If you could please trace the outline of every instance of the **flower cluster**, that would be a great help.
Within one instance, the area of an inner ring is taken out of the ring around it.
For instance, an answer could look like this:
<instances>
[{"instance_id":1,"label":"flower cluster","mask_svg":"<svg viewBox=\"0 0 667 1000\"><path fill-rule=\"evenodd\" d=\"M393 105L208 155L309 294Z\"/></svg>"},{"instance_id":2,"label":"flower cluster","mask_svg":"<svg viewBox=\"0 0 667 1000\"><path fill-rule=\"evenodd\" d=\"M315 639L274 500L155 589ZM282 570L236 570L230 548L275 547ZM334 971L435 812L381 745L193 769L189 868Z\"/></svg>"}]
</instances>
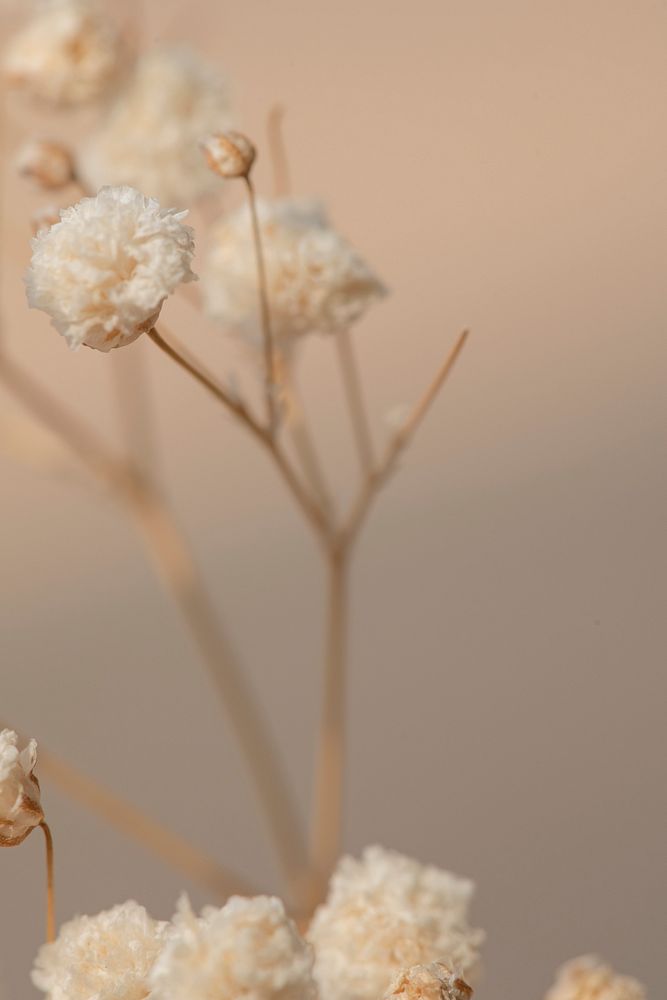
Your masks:
<instances>
[{"instance_id":1,"label":"flower cluster","mask_svg":"<svg viewBox=\"0 0 667 1000\"><path fill-rule=\"evenodd\" d=\"M130 80L113 105L97 131L80 151L79 169L82 180L95 190L104 185L130 184L163 203L184 207L216 187L216 178L205 165L198 143L211 132L226 128L230 123L230 103L226 83L190 51L182 48L156 48L139 59Z\"/></svg>"},{"instance_id":2,"label":"flower cluster","mask_svg":"<svg viewBox=\"0 0 667 1000\"><path fill-rule=\"evenodd\" d=\"M4 74L9 84L25 91L35 98L54 104L72 105L81 104L99 97L108 89L117 74L121 48L118 34L112 25L99 11L93 0L47 0L22 30L10 42L4 56Z\"/></svg>"},{"instance_id":3,"label":"flower cluster","mask_svg":"<svg viewBox=\"0 0 667 1000\"><path fill-rule=\"evenodd\" d=\"M40 825L44 818L40 800L39 784L34 774L37 758L37 741L31 740L23 750L19 750L17 733L6 729L0 732L0 846L14 846L20 844L34 828Z\"/></svg>"},{"instance_id":4,"label":"flower cluster","mask_svg":"<svg viewBox=\"0 0 667 1000\"><path fill-rule=\"evenodd\" d=\"M332 333L346 328L363 314L369 304L386 293L382 284L359 255L329 224L321 204L309 200L279 199L274 201L258 200L258 212L266 270L272 331L283 350L300 335L313 332ZM228 329L253 343L259 343L261 329L257 293L257 270L250 212L246 205L224 218L213 229L204 275L203 288L209 315Z\"/></svg>"},{"instance_id":5,"label":"flower cluster","mask_svg":"<svg viewBox=\"0 0 667 1000\"><path fill-rule=\"evenodd\" d=\"M38 233L33 242L32 263L26 279L29 304L50 314L55 327L74 349L82 344L105 352L132 341L155 324L164 301L179 283L196 279L190 267L194 251L192 230L181 222L187 213L161 209L157 201L145 197L130 187L102 188L96 198L87 198L62 212L60 222Z\"/></svg>"},{"instance_id":6,"label":"flower cluster","mask_svg":"<svg viewBox=\"0 0 667 1000\"><path fill-rule=\"evenodd\" d=\"M642 985L633 978L617 974L612 969L594 956L583 956L563 966L554 985L544 1000L646 1000L646 994Z\"/></svg>"},{"instance_id":7,"label":"flower cluster","mask_svg":"<svg viewBox=\"0 0 667 1000\"><path fill-rule=\"evenodd\" d=\"M380 847L369 847L360 860L344 856L332 878L328 899L317 911L308 933L316 954L315 974L323 1000L376 1000L384 994L394 977L407 967L445 961L468 979L474 978L478 968L482 931L471 929L468 923L468 910L474 889L472 882Z\"/></svg>"},{"instance_id":8,"label":"flower cluster","mask_svg":"<svg viewBox=\"0 0 667 1000\"><path fill-rule=\"evenodd\" d=\"M468 984L449 968L441 963L433 963L427 966L415 966L400 974L393 983L385 996L385 1000L468 1000L472 995L472 991Z\"/></svg>"}]
</instances>

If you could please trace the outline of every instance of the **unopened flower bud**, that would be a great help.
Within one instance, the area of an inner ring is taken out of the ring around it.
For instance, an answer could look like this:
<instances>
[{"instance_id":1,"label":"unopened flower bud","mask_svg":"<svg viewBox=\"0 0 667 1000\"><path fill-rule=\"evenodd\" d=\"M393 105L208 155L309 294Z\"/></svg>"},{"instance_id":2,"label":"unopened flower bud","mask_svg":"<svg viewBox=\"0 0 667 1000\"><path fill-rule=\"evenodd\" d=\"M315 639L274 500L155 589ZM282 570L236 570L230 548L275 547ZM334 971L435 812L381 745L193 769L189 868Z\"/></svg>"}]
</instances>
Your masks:
<instances>
[{"instance_id":1,"label":"unopened flower bud","mask_svg":"<svg viewBox=\"0 0 667 1000\"><path fill-rule=\"evenodd\" d=\"M438 963L433 963L427 966L417 965L401 973L394 981L385 996L385 1000L469 1000L473 992L466 982L445 965Z\"/></svg>"},{"instance_id":2,"label":"unopened flower bud","mask_svg":"<svg viewBox=\"0 0 667 1000\"><path fill-rule=\"evenodd\" d=\"M35 140L25 145L18 156L17 165L20 174L30 179L45 189L55 189L63 187L72 181L74 174L74 165L70 153L62 146L53 142L41 140Z\"/></svg>"},{"instance_id":3,"label":"unopened flower bud","mask_svg":"<svg viewBox=\"0 0 667 1000\"><path fill-rule=\"evenodd\" d=\"M21 843L35 827L39 826L44 817L40 801L39 785L34 773L37 757L37 743L32 739L23 750L19 751L17 734L5 728L0 734L0 846L15 846Z\"/></svg>"},{"instance_id":4,"label":"unopened flower bud","mask_svg":"<svg viewBox=\"0 0 667 1000\"><path fill-rule=\"evenodd\" d=\"M46 205L34 212L30 220L32 231L35 236L50 229L54 225L60 221L60 209L52 205Z\"/></svg>"},{"instance_id":5,"label":"unopened flower bud","mask_svg":"<svg viewBox=\"0 0 667 1000\"><path fill-rule=\"evenodd\" d=\"M223 178L228 179L248 176L256 156L255 148L249 139L241 133L234 131L213 134L201 142L201 146L209 168Z\"/></svg>"},{"instance_id":6,"label":"unopened flower bud","mask_svg":"<svg viewBox=\"0 0 667 1000\"><path fill-rule=\"evenodd\" d=\"M555 984L547 994L545 1000L646 1000L645 988L636 979L618 974L594 956L583 956L568 963L561 968Z\"/></svg>"}]
</instances>

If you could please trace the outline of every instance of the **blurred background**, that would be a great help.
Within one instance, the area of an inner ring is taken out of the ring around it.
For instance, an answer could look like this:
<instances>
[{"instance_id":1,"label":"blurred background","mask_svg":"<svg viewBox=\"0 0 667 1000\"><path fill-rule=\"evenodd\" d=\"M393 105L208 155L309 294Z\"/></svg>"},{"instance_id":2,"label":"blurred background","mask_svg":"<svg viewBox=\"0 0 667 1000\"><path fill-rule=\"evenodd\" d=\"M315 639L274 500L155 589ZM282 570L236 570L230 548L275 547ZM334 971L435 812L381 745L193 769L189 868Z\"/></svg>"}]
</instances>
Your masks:
<instances>
[{"instance_id":1,"label":"blurred background","mask_svg":"<svg viewBox=\"0 0 667 1000\"><path fill-rule=\"evenodd\" d=\"M294 192L324 198L334 220L392 289L354 331L377 442L387 434L386 412L418 396L463 326L473 331L460 363L372 516L354 563L345 845L353 853L376 841L476 879L473 921L488 932L481 997L540 998L562 960L594 951L645 982L656 999L664 982L665 880L665 543L666 177L667 4L658 0L581 0L456 3L452 0L243 0L151 1L139 12L146 41L188 41L232 81L235 122L259 144L258 187L271 188L265 136L267 110L282 102ZM253 792L214 689L173 607L154 579L127 517L40 433L30 435L34 463L17 454L17 403L0 390L0 665L0 716L269 891L283 891ZM147 364L163 481L207 578L219 613L270 718L306 817L320 696L324 582L317 551L273 470L243 432L147 342L127 349ZM119 439L109 357L90 350L71 355L44 315L26 310L22 279L29 257L29 216L44 200L13 174L12 151L33 134L59 136L61 121L33 114L11 96L6 100L2 197L2 310L11 353L111 440ZM56 841L59 918L94 912L132 896L166 919L184 887L199 906L207 895L47 785L43 792ZM43 844L34 836L19 850L0 853L0 978L6 998L34 996L27 974L43 931ZM357 468L332 343L314 337L304 351L298 374L320 445L343 499L356 486ZM223 335L176 296L164 309L167 324L219 373L241 364ZM85 114L63 124L71 135L88 127ZM21 20L6 4L3 36ZM117 4L121 21L136 12L135 5Z\"/></svg>"}]
</instances>

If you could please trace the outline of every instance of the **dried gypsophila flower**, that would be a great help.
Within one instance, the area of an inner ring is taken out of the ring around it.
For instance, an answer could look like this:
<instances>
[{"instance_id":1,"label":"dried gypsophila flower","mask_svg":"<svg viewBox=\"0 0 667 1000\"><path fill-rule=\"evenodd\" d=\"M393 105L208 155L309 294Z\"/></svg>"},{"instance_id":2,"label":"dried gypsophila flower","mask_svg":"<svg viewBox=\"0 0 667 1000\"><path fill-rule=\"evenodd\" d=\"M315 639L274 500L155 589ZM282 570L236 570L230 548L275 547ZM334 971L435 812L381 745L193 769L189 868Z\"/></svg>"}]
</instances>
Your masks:
<instances>
[{"instance_id":1,"label":"dried gypsophila flower","mask_svg":"<svg viewBox=\"0 0 667 1000\"><path fill-rule=\"evenodd\" d=\"M23 750L18 750L18 737L15 731L6 729L0 732L0 846L17 846L45 819L41 805L39 785L34 773L37 759L37 742L31 739Z\"/></svg>"},{"instance_id":2,"label":"dried gypsophila flower","mask_svg":"<svg viewBox=\"0 0 667 1000\"><path fill-rule=\"evenodd\" d=\"M231 130L224 133L215 133L202 140L200 144L209 168L221 177L227 179L239 178L248 176L256 157L256 149L249 139L241 133Z\"/></svg>"},{"instance_id":3,"label":"dried gypsophila flower","mask_svg":"<svg viewBox=\"0 0 667 1000\"><path fill-rule=\"evenodd\" d=\"M555 984L547 994L545 1000L646 1000L646 993L642 984L633 978L617 974L610 967L594 956L583 956L568 963L561 968Z\"/></svg>"},{"instance_id":4,"label":"dried gypsophila flower","mask_svg":"<svg viewBox=\"0 0 667 1000\"><path fill-rule=\"evenodd\" d=\"M477 974L483 933L469 927L468 910L474 889L472 882L380 847L369 847L360 860L347 856L340 861L331 880L327 901L316 912L307 935L316 950L315 975L322 1000L375 1000L387 990L393 978L406 968L444 961L472 983Z\"/></svg>"},{"instance_id":5,"label":"dried gypsophila flower","mask_svg":"<svg viewBox=\"0 0 667 1000\"><path fill-rule=\"evenodd\" d=\"M345 329L359 318L371 303L386 294L385 288L356 251L330 226L321 204L309 200L281 199L270 201L259 199L257 205L267 280L272 332L282 349L298 337L312 332L333 333ZM259 345L261 328L257 290L257 264L249 207L245 205L234 213L223 218L212 230L203 286L209 316L250 342Z\"/></svg>"},{"instance_id":6,"label":"dried gypsophila flower","mask_svg":"<svg viewBox=\"0 0 667 1000\"><path fill-rule=\"evenodd\" d=\"M230 124L230 102L226 83L196 55L183 48L158 48L140 58L130 81L118 97L99 129L81 149L78 166L82 180L93 189L109 184L131 184L165 204L184 206L214 190L219 182L207 168L198 146L202 137Z\"/></svg>"},{"instance_id":7,"label":"dried gypsophila flower","mask_svg":"<svg viewBox=\"0 0 667 1000\"><path fill-rule=\"evenodd\" d=\"M34 985L49 995L49 1000L129 1000L143 1000L149 995L148 976L163 945L168 925L152 919L143 907L132 900L92 917L78 917L61 926L57 941L41 946L32 975Z\"/></svg>"},{"instance_id":8,"label":"dried gypsophila flower","mask_svg":"<svg viewBox=\"0 0 667 1000\"><path fill-rule=\"evenodd\" d=\"M313 959L311 949L299 934L295 925L286 915L282 902L275 898L261 896L253 898L232 897L221 909L209 907L198 918L193 912L186 897L182 898L165 946L150 976L151 1000L237 1000L240 996L253 1000L316 1000L316 989L312 974Z\"/></svg>"},{"instance_id":9,"label":"dried gypsophila flower","mask_svg":"<svg viewBox=\"0 0 667 1000\"><path fill-rule=\"evenodd\" d=\"M24 28L10 42L4 55L4 75L10 85L21 89L36 98L57 105L77 105L96 99L107 91L116 78L121 52L120 37L111 22L102 14L93 0L51 0L38 10Z\"/></svg>"},{"instance_id":10,"label":"dried gypsophila flower","mask_svg":"<svg viewBox=\"0 0 667 1000\"><path fill-rule=\"evenodd\" d=\"M31 307L44 310L72 349L83 344L104 352L130 343L155 324L164 301L179 283L197 279L190 267L194 251L193 231L181 221L188 213L161 209L158 202L129 187L108 187L101 190L96 197L87 198L61 212L61 221L34 238L32 260L26 279L28 300Z\"/></svg>"},{"instance_id":11,"label":"dried gypsophila flower","mask_svg":"<svg viewBox=\"0 0 667 1000\"><path fill-rule=\"evenodd\" d=\"M441 963L432 963L427 966L417 965L399 974L385 995L385 1000L470 1000L473 991L464 980L447 966Z\"/></svg>"},{"instance_id":12,"label":"dried gypsophila flower","mask_svg":"<svg viewBox=\"0 0 667 1000\"><path fill-rule=\"evenodd\" d=\"M21 149L17 158L17 169L21 175L35 182L41 187L48 190L58 189L65 186L73 180L74 174L74 165L71 155L67 149L58 143L45 140L32 140Z\"/></svg>"}]
</instances>

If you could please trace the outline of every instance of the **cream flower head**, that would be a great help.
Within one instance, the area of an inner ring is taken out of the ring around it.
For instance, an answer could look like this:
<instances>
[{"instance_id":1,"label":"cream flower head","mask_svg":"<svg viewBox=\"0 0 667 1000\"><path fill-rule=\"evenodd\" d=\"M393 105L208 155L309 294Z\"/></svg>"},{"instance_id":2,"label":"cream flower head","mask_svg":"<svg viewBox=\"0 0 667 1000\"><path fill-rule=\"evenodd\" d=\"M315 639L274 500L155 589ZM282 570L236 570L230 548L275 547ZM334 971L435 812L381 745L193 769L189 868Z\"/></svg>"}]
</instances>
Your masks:
<instances>
[{"instance_id":1,"label":"cream flower head","mask_svg":"<svg viewBox=\"0 0 667 1000\"><path fill-rule=\"evenodd\" d=\"M21 843L35 827L41 823L44 817L40 801L39 785L34 775L37 758L37 745L35 740L31 740L23 750L18 750L18 737L14 731L6 729L0 732L0 846L14 846Z\"/></svg>"},{"instance_id":2,"label":"cream flower head","mask_svg":"<svg viewBox=\"0 0 667 1000\"><path fill-rule=\"evenodd\" d=\"M392 984L385 996L385 1000L469 1000L472 995L472 989L448 967L440 963L433 963L427 966L417 965L401 973Z\"/></svg>"},{"instance_id":3,"label":"cream flower head","mask_svg":"<svg viewBox=\"0 0 667 1000\"><path fill-rule=\"evenodd\" d=\"M152 1000L293 1000L315 1000L316 989L312 975L312 957L310 948L300 936L293 922L287 918L281 900L268 897L245 898L233 897L220 909L207 907L198 919L192 911L187 899L182 899L166 945L151 974Z\"/></svg>"},{"instance_id":4,"label":"cream flower head","mask_svg":"<svg viewBox=\"0 0 667 1000\"><path fill-rule=\"evenodd\" d=\"M4 60L4 74L9 84L20 88L38 99L55 104L76 105L95 99L106 91L116 76L120 54L119 35L112 25L100 12L93 0L48 0L34 15L21 32L14 37L6 50Z\"/></svg>"},{"instance_id":5,"label":"cream flower head","mask_svg":"<svg viewBox=\"0 0 667 1000\"><path fill-rule=\"evenodd\" d=\"M298 336L312 332L332 333L346 328L360 317L371 302L385 294L384 287L359 255L329 224L321 205L307 200L280 199L273 201L258 200L258 211L266 269L272 330L283 351ZM246 204L236 212L224 217L212 230L203 286L208 311L211 317L251 342L260 343L260 324L257 285L257 268L249 208Z\"/></svg>"},{"instance_id":6,"label":"cream flower head","mask_svg":"<svg viewBox=\"0 0 667 1000\"><path fill-rule=\"evenodd\" d=\"M200 140L211 132L227 128L230 123L230 107L227 86L198 56L183 48L158 48L139 58L132 78L113 106L100 128L81 149L78 167L83 180L94 189L107 184L131 184L164 203L179 206L189 205L199 197L215 189L219 181L206 166L199 147Z\"/></svg>"},{"instance_id":7,"label":"cream flower head","mask_svg":"<svg viewBox=\"0 0 667 1000\"><path fill-rule=\"evenodd\" d=\"M323 1000L376 1000L385 993L394 977L411 966L443 961L470 980L477 970L482 933L468 925L468 908L474 889L472 882L380 847L365 849L361 860L344 856L331 879L328 900L316 912L307 935L316 950L315 976Z\"/></svg>"},{"instance_id":8,"label":"cream flower head","mask_svg":"<svg viewBox=\"0 0 667 1000\"><path fill-rule=\"evenodd\" d=\"M157 201L147 198L131 187L102 188L97 197L87 198L61 212L61 221L47 230L39 232L32 241L33 254L26 280L29 305L49 313L55 327L73 349L83 344L104 352L131 342L155 324L164 301L179 283L196 279L190 267L194 250L193 231L181 221L188 213L161 209Z\"/></svg>"},{"instance_id":9,"label":"cream flower head","mask_svg":"<svg viewBox=\"0 0 667 1000\"><path fill-rule=\"evenodd\" d=\"M545 1000L646 1000L646 993L642 984L633 978L619 975L597 958L593 956L583 956L564 965L559 973L555 984L547 994Z\"/></svg>"},{"instance_id":10,"label":"cream flower head","mask_svg":"<svg viewBox=\"0 0 667 1000\"><path fill-rule=\"evenodd\" d=\"M42 946L38 954L32 975L33 983L53 1000L142 1000L149 995L148 976L165 938L167 924L154 921L143 908L132 900L92 917L78 917L63 925L56 941Z\"/></svg>"}]
</instances>

